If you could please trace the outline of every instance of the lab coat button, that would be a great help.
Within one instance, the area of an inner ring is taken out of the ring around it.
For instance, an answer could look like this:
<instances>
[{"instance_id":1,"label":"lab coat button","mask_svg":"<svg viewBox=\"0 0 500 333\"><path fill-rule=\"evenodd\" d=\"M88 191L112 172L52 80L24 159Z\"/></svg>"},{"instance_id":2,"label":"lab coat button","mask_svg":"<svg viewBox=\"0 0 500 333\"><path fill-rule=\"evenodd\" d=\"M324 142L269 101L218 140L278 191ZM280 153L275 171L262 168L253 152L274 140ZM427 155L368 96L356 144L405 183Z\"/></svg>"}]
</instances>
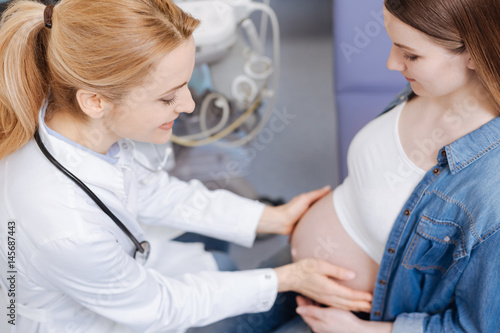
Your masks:
<instances>
[{"instance_id":1,"label":"lab coat button","mask_svg":"<svg viewBox=\"0 0 500 333\"><path fill-rule=\"evenodd\" d=\"M121 145L123 149L126 149L124 150L128 149L128 145L126 143L122 143L122 145Z\"/></svg>"}]
</instances>

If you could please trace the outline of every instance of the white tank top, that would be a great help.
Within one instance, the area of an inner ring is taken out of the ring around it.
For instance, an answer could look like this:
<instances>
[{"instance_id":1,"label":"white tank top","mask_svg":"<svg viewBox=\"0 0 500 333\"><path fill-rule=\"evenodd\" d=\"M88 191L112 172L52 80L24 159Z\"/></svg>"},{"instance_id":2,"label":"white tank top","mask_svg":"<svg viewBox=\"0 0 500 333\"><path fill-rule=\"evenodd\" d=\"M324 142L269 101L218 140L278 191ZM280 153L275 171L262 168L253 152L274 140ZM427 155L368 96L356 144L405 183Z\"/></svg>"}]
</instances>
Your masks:
<instances>
[{"instance_id":1,"label":"white tank top","mask_svg":"<svg viewBox=\"0 0 500 333\"><path fill-rule=\"evenodd\" d=\"M354 138L349 147L347 162L348 166L348 175L344 182L335 189L333 197L333 203L341 224L353 240L376 262L380 264L388 237L397 216L414 189L426 173L409 159L402 147L398 130L398 125L401 112L407 102L405 102L368 123Z\"/></svg>"}]
</instances>

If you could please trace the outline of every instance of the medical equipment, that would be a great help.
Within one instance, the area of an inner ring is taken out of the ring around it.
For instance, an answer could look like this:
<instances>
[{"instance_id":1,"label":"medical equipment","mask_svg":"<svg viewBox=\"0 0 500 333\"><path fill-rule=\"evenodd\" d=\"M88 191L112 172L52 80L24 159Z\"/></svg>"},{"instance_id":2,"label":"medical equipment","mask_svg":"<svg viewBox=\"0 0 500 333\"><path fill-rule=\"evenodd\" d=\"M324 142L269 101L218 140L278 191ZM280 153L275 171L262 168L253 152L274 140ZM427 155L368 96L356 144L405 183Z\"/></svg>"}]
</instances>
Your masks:
<instances>
[{"instance_id":1,"label":"medical equipment","mask_svg":"<svg viewBox=\"0 0 500 333\"><path fill-rule=\"evenodd\" d=\"M148 241L139 242L135 237L128 229L89 188L79 179L57 161L46 148L41 139L38 131L36 131L34 137L40 149L47 159L65 175L75 183L98 205L104 213L110 217L117 225L130 239L136 247L133 257L142 264L146 262L149 256L150 250L150 245Z\"/></svg>"},{"instance_id":2,"label":"medical equipment","mask_svg":"<svg viewBox=\"0 0 500 333\"><path fill-rule=\"evenodd\" d=\"M208 68L213 91L205 96L199 110L197 121L199 132L195 134L189 133L173 136L172 141L183 146L196 147L211 144L226 148L242 146L252 141L262 129L270 118L275 103L277 86L279 78L279 28L277 18L268 1L257 3L250 0L199 0L195 1L182 1L177 3L183 10L200 19L201 25L193 34L196 45L196 65L205 64ZM273 60L264 54L267 31L266 26L269 19L273 28ZM230 134L245 124L251 124L247 134L234 140L228 140ZM262 12L260 35L250 17L250 14L257 11ZM259 121L255 120L259 107L267 101L266 110ZM211 108L219 111L210 113ZM209 128L209 122L216 124ZM208 120L210 114L213 121ZM184 121L182 116L178 121Z\"/></svg>"}]
</instances>

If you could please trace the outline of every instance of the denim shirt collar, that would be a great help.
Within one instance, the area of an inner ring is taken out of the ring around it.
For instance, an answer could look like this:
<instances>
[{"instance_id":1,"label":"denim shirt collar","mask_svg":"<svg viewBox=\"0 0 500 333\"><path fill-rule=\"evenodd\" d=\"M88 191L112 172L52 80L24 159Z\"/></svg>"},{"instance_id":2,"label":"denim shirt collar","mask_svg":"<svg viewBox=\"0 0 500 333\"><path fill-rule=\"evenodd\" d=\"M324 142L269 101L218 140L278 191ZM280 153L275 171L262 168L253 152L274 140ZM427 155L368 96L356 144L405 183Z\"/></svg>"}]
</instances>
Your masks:
<instances>
[{"instance_id":1,"label":"denim shirt collar","mask_svg":"<svg viewBox=\"0 0 500 333\"><path fill-rule=\"evenodd\" d=\"M445 151L450 170L452 174L456 174L479 159L486 154L496 148L500 145L500 115L479 128L469 133L450 144L445 146L439 151L438 158L438 162L442 162L444 158L441 154ZM409 83L385 109L382 114L387 112L396 106L408 100L413 92Z\"/></svg>"},{"instance_id":2,"label":"denim shirt collar","mask_svg":"<svg viewBox=\"0 0 500 333\"><path fill-rule=\"evenodd\" d=\"M449 166L452 174L455 174L462 170L476 161L489 152L500 146L500 117L497 117L470 133L458 139L445 147L447 152Z\"/></svg>"}]
</instances>

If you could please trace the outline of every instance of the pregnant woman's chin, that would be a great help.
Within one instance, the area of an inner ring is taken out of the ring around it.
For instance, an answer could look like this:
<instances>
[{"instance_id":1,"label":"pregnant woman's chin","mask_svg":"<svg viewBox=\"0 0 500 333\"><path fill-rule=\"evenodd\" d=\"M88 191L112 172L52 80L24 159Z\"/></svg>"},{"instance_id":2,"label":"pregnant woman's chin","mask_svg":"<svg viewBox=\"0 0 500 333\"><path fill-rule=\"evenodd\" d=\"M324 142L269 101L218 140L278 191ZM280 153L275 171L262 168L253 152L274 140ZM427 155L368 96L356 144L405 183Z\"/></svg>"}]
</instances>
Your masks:
<instances>
[{"instance_id":1,"label":"pregnant woman's chin","mask_svg":"<svg viewBox=\"0 0 500 333\"><path fill-rule=\"evenodd\" d=\"M378 271L379 265L370 257L351 239L342 226L338 218L333 205L332 192L314 204L306 213L298 223L291 239L292 256L295 262L303 258L312 257L328 261L338 266L348 268L356 273L356 277L352 280L339 282L346 286L355 289L369 292L373 292Z\"/></svg>"}]
</instances>

